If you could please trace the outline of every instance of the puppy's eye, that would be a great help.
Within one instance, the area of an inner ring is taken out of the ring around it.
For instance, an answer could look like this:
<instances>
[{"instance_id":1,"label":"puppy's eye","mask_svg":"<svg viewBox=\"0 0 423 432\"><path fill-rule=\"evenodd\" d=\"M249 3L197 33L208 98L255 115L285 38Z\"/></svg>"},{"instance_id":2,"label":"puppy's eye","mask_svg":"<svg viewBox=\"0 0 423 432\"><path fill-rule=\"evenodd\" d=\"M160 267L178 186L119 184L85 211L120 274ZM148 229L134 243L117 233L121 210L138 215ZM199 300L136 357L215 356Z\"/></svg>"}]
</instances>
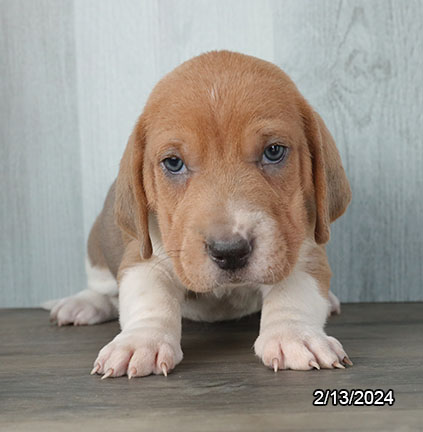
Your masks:
<instances>
[{"instance_id":1,"label":"puppy's eye","mask_svg":"<svg viewBox=\"0 0 423 432\"><path fill-rule=\"evenodd\" d=\"M274 144L265 148L264 152L263 153L262 163L265 164L276 164L282 161L285 157L287 153L287 147L278 144Z\"/></svg>"},{"instance_id":2,"label":"puppy's eye","mask_svg":"<svg viewBox=\"0 0 423 432\"><path fill-rule=\"evenodd\" d=\"M174 156L175 157L170 157L163 160L162 163L163 167L168 171L173 174L178 174L182 173L186 171L186 167L183 161L183 160L178 157Z\"/></svg>"}]
</instances>

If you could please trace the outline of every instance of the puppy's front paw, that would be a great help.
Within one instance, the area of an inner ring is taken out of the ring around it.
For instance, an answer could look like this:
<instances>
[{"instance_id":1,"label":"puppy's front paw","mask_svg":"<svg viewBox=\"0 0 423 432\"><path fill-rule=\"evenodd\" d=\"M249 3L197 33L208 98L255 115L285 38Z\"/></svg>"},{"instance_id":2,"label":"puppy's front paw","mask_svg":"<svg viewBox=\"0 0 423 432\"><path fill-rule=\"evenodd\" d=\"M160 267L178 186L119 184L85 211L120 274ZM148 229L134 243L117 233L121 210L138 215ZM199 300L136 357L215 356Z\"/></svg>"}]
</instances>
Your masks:
<instances>
[{"instance_id":1,"label":"puppy's front paw","mask_svg":"<svg viewBox=\"0 0 423 432\"><path fill-rule=\"evenodd\" d=\"M117 318L117 308L113 301L109 296L101 294L91 290L85 290L73 296L67 297L60 300L53 304L46 305L46 309L51 305L50 322L57 322L58 326L62 326L71 324L76 325L91 325L96 324Z\"/></svg>"},{"instance_id":2,"label":"puppy's front paw","mask_svg":"<svg viewBox=\"0 0 423 432\"><path fill-rule=\"evenodd\" d=\"M304 370L326 368L344 368L344 364L352 365L352 363L338 340L325 334L323 330L316 330L310 327L296 325L281 322L274 328L267 329L262 332L257 339L254 346L256 355L260 357L265 365L275 370L282 369Z\"/></svg>"},{"instance_id":3,"label":"puppy's front paw","mask_svg":"<svg viewBox=\"0 0 423 432\"><path fill-rule=\"evenodd\" d=\"M102 379L109 377L117 377L126 375L130 378L138 376L146 376L152 374L162 374L166 375L171 370L182 360L183 354L181 350L179 341L175 337L167 335L165 331L156 329L138 329L124 331L118 335L107 345L100 351L98 356L94 363L94 367L91 373L97 373L103 375Z\"/></svg>"}]
</instances>

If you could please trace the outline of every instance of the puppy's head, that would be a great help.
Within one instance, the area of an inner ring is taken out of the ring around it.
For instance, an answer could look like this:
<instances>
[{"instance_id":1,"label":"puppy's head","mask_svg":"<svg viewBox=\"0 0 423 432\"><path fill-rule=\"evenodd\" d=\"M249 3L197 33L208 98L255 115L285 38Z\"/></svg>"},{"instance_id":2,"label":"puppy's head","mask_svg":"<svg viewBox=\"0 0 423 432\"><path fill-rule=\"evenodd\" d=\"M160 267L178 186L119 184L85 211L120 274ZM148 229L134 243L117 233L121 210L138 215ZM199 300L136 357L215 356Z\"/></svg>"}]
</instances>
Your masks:
<instances>
[{"instance_id":1,"label":"puppy's head","mask_svg":"<svg viewBox=\"0 0 423 432\"><path fill-rule=\"evenodd\" d=\"M196 291L208 291L225 284L269 284L277 282L287 276L297 260L300 247L306 238L312 238L319 244L329 241L329 224L344 212L350 200L350 189L334 142L320 117L314 112L285 73L270 63L248 56L227 52L210 52L184 63L160 81L153 91L130 139L122 161L117 183L115 209L118 223L126 232L141 242L141 254L144 259L151 257L152 249L148 233L148 211L156 212L166 253L172 258L176 273L187 287Z\"/></svg>"}]
</instances>

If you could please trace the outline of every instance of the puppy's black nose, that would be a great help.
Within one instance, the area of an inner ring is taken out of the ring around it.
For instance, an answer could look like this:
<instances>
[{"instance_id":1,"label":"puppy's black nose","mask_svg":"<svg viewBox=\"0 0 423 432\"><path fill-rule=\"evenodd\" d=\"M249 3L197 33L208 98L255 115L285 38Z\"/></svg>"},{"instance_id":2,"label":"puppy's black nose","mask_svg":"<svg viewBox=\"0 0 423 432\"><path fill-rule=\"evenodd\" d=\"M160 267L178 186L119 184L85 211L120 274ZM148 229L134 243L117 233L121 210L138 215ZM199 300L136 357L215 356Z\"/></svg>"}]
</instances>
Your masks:
<instances>
[{"instance_id":1,"label":"puppy's black nose","mask_svg":"<svg viewBox=\"0 0 423 432\"><path fill-rule=\"evenodd\" d=\"M228 270L235 270L245 266L251 253L252 249L251 243L246 239L238 235L226 240L209 240L206 244L206 248L211 258L221 269Z\"/></svg>"}]
</instances>

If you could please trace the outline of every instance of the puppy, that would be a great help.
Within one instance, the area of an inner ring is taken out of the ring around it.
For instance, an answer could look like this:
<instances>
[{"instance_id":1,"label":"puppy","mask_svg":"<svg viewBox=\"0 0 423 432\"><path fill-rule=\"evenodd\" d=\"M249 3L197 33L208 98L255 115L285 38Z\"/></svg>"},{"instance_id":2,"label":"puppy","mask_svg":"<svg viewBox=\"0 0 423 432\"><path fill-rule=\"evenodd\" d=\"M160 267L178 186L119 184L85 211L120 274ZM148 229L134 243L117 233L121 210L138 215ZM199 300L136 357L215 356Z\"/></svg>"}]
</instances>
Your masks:
<instances>
[{"instance_id":1,"label":"puppy","mask_svg":"<svg viewBox=\"0 0 423 432\"><path fill-rule=\"evenodd\" d=\"M105 378L126 375L130 377L169 373L181 360L181 318L210 321L238 318L261 310L261 325L254 349L265 365L275 370L283 369L342 368L351 363L341 344L335 338L325 335L324 326L330 310L339 312L339 302L329 290L331 274L324 245L329 241L329 224L343 214L351 200L351 191L334 142L322 119L310 106L287 75L276 66L256 58L231 52L208 52L183 63L156 85L130 137L120 165L118 177L110 189L103 209L89 234L87 259L88 289L55 303L51 311L51 319L62 325L94 324L117 318L119 309L121 332L99 352L92 371Z\"/></svg>"}]
</instances>

